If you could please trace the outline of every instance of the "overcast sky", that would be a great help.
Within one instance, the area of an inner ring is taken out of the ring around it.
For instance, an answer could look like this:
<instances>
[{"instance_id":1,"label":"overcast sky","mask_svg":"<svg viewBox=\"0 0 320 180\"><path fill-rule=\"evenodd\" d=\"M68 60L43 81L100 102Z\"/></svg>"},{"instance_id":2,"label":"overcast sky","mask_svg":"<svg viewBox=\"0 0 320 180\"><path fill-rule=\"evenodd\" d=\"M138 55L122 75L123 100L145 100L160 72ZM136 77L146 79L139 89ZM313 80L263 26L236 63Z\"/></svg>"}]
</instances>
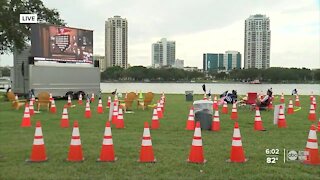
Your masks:
<instances>
[{"instance_id":1,"label":"overcast sky","mask_svg":"<svg viewBox=\"0 0 320 180\"><path fill-rule=\"evenodd\" d=\"M254 14L265 14L270 18L271 38L271 52L270 63L272 67L297 67L320 68L320 0L196 0L92 0L78 0L74 1L66 0L43 0L46 7L58 9L62 18L66 21L68 26L94 30L94 54L104 55L104 21L115 15L119 15L128 20L128 50L128 63L131 65L142 65L146 66L151 65L151 44L165 37L169 40L176 41L176 58L184 60L185 66L196 66L202 68L202 53L223 53L228 50L235 50L244 53L244 23L245 19ZM12 56L1 56L1 65L12 65Z\"/></svg>"}]
</instances>

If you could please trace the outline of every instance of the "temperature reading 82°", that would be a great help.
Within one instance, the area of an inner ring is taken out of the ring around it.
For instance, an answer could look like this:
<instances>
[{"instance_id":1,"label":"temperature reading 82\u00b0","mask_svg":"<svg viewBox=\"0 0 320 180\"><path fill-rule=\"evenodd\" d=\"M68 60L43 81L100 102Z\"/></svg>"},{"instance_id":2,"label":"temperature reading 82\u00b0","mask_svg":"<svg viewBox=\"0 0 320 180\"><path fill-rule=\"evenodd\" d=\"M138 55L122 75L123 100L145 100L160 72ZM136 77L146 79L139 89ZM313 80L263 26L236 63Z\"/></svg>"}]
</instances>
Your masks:
<instances>
[{"instance_id":1,"label":"temperature reading 82\u00b0","mask_svg":"<svg viewBox=\"0 0 320 180\"><path fill-rule=\"evenodd\" d=\"M275 164L278 159L278 157L267 157L266 159L266 163L271 164Z\"/></svg>"}]
</instances>

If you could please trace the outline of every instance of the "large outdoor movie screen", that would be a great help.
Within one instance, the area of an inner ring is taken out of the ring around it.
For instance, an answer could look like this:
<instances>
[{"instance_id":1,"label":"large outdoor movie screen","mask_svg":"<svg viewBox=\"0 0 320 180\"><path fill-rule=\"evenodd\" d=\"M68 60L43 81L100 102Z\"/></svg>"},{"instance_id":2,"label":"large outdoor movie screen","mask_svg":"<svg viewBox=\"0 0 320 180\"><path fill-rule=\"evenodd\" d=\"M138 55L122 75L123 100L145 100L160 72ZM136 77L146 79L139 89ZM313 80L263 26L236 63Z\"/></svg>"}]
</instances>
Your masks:
<instances>
[{"instance_id":1,"label":"large outdoor movie screen","mask_svg":"<svg viewBox=\"0 0 320 180\"><path fill-rule=\"evenodd\" d=\"M59 62L82 63L88 63L93 64L93 31L74 28L42 24L33 24L31 31L31 56L33 56L36 61L52 61Z\"/></svg>"}]
</instances>

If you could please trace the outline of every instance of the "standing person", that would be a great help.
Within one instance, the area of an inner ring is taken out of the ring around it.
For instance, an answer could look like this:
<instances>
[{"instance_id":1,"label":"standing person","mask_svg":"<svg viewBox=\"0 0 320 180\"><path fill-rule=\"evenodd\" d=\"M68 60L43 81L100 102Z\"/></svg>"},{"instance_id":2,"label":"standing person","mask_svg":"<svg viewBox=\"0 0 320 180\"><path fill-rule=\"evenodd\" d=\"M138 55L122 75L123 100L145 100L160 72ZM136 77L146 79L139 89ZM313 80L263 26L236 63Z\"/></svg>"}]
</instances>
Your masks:
<instances>
[{"instance_id":1,"label":"standing person","mask_svg":"<svg viewBox=\"0 0 320 180\"><path fill-rule=\"evenodd\" d=\"M203 83L202 88L204 92L205 94L206 92L206 85L204 84Z\"/></svg>"},{"instance_id":2,"label":"standing person","mask_svg":"<svg viewBox=\"0 0 320 180\"><path fill-rule=\"evenodd\" d=\"M293 89L292 91L292 95L297 95L298 94L297 89Z\"/></svg>"}]
</instances>

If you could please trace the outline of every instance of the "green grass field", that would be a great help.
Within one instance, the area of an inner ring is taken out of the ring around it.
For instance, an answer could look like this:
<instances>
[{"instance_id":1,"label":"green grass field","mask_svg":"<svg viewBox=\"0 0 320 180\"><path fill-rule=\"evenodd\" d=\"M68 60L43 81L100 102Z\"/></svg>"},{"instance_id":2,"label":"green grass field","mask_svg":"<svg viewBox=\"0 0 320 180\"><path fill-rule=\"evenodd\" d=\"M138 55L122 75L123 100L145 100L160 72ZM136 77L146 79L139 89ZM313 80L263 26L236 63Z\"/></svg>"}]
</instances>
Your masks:
<instances>
[{"instance_id":1,"label":"green grass field","mask_svg":"<svg viewBox=\"0 0 320 180\"><path fill-rule=\"evenodd\" d=\"M185 95L166 95L166 102L164 118L160 120L160 129L151 131L153 147L157 163L138 163L142 134L145 120L151 122L152 110L138 110L134 107L134 113L124 115L126 129L118 129L112 128L113 140L117 161L113 163L96 163L100 153L105 125L108 113L96 114L97 101L91 105L92 119L84 119L84 113L85 107L78 105L74 108L69 108L70 125L74 120L78 120L85 161L80 163L64 162L67 157L71 138L72 128L64 129L60 128L60 122L63 104L67 102L63 100L56 101L57 109L57 115L44 111L32 117L32 128L20 128L23 112L23 108L17 111L12 109L10 104L2 99L0 105L0 180L13 179L126 179L264 179L320 179L320 166L311 166L302 164L298 162L284 162L283 149L301 150L305 148L311 122L307 119L309 111L309 96L300 96L302 108L293 115L286 115L288 129L278 129L273 123L273 111L262 111L261 114L264 126L268 131L254 131L253 127L255 112L244 108L239 108L239 122L243 145L246 157L250 160L245 163L226 163L230 155L234 121L230 119L230 115L222 115L220 112L221 132L202 131L202 136L204 148L204 155L207 160L207 164L192 164L186 162L190 149L194 132L185 130L186 122L191 102L185 102ZM47 150L48 161L41 163L28 163L24 161L30 157L35 128L36 120L41 120L45 145ZM274 164L267 164L265 152L267 148L272 149L276 148L280 150L279 160ZM203 95L197 95L194 99L201 99ZM160 99L160 95L156 95L155 100ZM104 105L106 104L106 95L104 95ZM279 96L274 103L278 104ZM229 104L229 113L232 108ZM286 96L287 102L290 96Z\"/></svg>"}]
</instances>

